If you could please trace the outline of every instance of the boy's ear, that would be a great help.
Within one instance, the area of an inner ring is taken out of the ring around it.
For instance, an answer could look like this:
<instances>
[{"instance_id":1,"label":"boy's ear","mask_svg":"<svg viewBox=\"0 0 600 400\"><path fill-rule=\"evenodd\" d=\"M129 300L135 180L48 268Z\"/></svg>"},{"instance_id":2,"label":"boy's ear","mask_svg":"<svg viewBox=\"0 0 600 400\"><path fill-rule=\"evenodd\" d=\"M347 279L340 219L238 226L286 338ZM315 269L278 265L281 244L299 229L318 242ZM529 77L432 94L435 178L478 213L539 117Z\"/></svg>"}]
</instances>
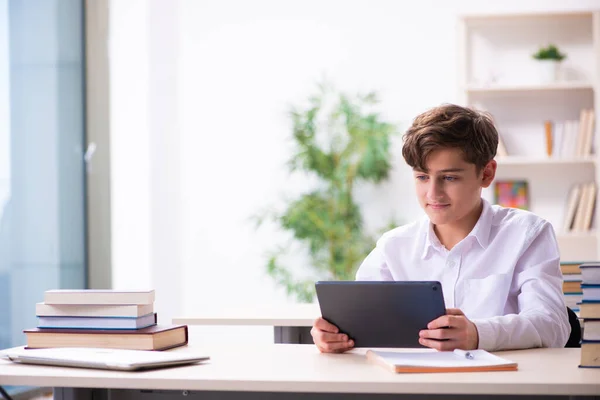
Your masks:
<instances>
[{"instance_id":1,"label":"boy's ear","mask_svg":"<svg viewBox=\"0 0 600 400\"><path fill-rule=\"evenodd\" d=\"M494 180L497 167L497 163L494 159L488 162L488 164L483 168L482 181L482 187L485 188L489 187L493 180Z\"/></svg>"}]
</instances>

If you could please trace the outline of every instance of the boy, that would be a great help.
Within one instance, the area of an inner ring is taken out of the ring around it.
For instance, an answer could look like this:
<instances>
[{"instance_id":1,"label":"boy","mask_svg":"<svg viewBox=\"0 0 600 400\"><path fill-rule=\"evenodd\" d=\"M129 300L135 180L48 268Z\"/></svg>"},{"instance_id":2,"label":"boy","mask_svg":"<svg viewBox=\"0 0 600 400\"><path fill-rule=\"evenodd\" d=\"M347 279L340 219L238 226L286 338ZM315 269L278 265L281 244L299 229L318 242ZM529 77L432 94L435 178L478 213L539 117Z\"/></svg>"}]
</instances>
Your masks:
<instances>
[{"instance_id":1,"label":"boy","mask_svg":"<svg viewBox=\"0 0 600 400\"><path fill-rule=\"evenodd\" d=\"M562 276L559 266L559 251L552 226L545 220L529 212L492 205L481 198L481 189L489 186L494 179L497 165L494 159L498 143L498 134L489 116L457 105L443 105L419 115L404 136L403 157L413 169L418 200L427 215L423 220L399 227L384 234L356 273L356 280L439 280L442 284L448 314L430 322L419 334L421 345L440 350L473 349L497 350L542 347L564 347L570 333L567 310L562 293ZM354 344L332 324L320 317L315 322L311 332L314 341L321 352L342 352L351 349Z\"/></svg>"}]
</instances>

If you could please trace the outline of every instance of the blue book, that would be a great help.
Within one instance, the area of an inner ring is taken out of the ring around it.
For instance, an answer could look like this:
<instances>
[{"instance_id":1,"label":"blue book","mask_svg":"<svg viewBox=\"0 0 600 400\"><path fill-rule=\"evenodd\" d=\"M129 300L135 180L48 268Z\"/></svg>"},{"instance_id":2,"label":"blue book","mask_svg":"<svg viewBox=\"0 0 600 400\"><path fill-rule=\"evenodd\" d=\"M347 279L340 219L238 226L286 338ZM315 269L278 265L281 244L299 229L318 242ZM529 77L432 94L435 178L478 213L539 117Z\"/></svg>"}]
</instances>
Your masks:
<instances>
[{"instance_id":1,"label":"blue book","mask_svg":"<svg viewBox=\"0 0 600 400\"><path fill-rule=\"evenodd\" d=\"M156 325L157 317L156 312L139 317L74 317L52 316L42 316L38 317L38 328L54 328L77 329L140 329Z\"/></svg>"}]
</instances>

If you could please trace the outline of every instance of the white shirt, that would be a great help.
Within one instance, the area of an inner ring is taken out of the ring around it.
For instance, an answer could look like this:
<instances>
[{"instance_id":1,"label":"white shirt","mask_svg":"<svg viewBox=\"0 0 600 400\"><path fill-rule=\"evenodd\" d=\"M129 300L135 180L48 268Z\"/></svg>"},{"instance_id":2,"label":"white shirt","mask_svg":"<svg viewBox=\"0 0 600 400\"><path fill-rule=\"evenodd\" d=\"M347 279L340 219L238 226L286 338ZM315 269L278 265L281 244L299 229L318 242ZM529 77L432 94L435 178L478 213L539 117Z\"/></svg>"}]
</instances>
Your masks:
<instances>
[{"instance_id":1,"label":"white shirt","mask_svg":"<svg viewBox=\"0 0 600 400\"><path fill-rule=\"evenodd\" d=\"M529 212L489 204L483 199L483 211L477 223L468 236L448 251L439 241L428 218L386 232L377 243L376 247L362 263L356 275L356 280L433 280L441 282L446 308L460 308L476 326L479 334L479 348L491 351L497 350L542 347L564 347L570 334L570 327L562 290L562 274L560 270L558 245L551 225L545 220Z\"/></svg>"}]
</instances>

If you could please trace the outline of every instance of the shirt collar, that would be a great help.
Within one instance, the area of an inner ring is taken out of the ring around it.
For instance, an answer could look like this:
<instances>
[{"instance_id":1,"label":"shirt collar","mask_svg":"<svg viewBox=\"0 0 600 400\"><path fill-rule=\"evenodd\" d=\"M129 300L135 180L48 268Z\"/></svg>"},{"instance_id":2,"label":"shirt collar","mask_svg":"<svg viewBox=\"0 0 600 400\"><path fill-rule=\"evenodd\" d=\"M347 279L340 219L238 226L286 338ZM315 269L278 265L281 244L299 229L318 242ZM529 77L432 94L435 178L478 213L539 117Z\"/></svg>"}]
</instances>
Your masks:
<instances>
[{"instance_id":1,"label":"shirt collar","mask_svg":"<svg viewBox=\"0 0 600 400\"><path fill-rule=\"evenodd\" d=\"M489 242L490 232L492 227L493 215L493 210L490 204L486 200L482 198L483 210L476 224L472 230L467 236L474 237L479 245L484 249L488 246ZM441 243L434 232L433 225L429 219L425 218L421 226L424 237L424 246L422 255L422 259L427 259L433 250L442 252L447 251Z\"/></svg>"}]
</instances>

